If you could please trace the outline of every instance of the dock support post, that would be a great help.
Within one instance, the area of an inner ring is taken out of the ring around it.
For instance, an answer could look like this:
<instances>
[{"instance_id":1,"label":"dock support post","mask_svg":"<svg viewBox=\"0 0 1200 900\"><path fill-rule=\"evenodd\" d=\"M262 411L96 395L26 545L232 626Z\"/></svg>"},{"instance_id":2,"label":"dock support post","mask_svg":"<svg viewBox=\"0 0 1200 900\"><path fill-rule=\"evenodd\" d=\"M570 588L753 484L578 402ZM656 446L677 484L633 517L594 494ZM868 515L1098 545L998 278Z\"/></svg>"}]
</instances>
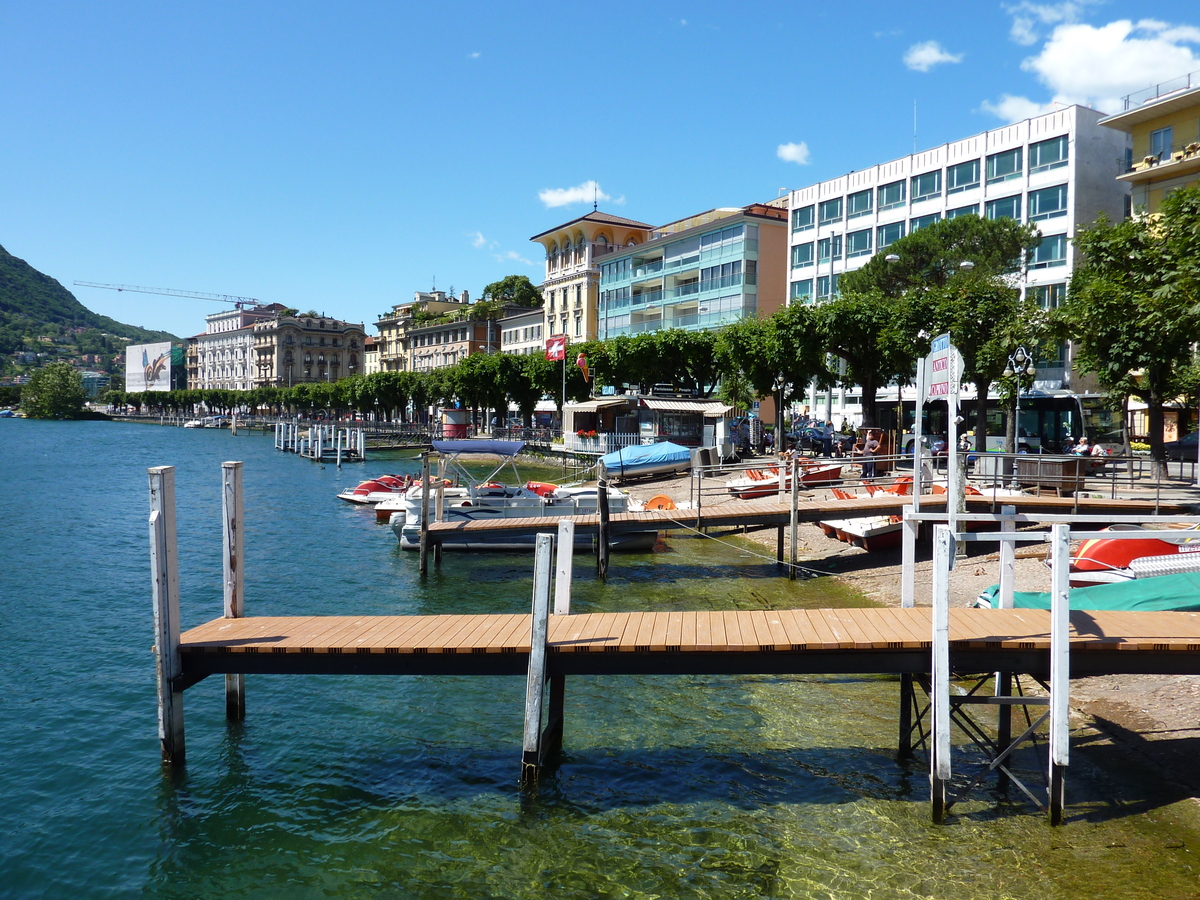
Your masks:
<instances>
[{"instance_id":1,"label":"dock support post","mask_svg":"<svg viewBox=\"0 0 1200 900\"><path fill-rule=\"evenodd\" d=\"M222 462L223 554L224 614L225 618L239 618L244 616L244 545L243 522L244 503L243 496L243 463L239 461ZM229 721L242 721L245 716L245 676L241 673L225 674L226 714Z\"/></svg>"},{"instance_id":2,"label":"dock support post","mask_svg":"<svg viewBox=\"0 0 1200 900\"><path fill-rule=\"evenodd\" d=\"M542 762L542 712L545 683L551 560L553 535L539 533L536 537L529 662L528 667L520 787L527 788L536 786Z\"/></svg>"},{"instance_id":3,"label":"dock support post","mask_svg":"<svg viewBox=\"0 0 1200 900\"><path fill-rule=\"evenodd\" d=\"M428 450L421 453L422 467L421 518L419 541L419 573L422 577L428 573L428 530L429 524L430 463Z\"/></svg>"},{"instance_id":4,"label":"dock support post","mask_svg":"<svg viewBox=\"0 0 1200 900\"><path fill-rule=\"evenodd\" d=\"M150 500L149 534L151 555L158 707L158 727L162 761L173 766L182 766L185 756L182 675L182 665L179 647L179 596L174 466L148 468Z\"/></svg>"},{"instance_id":5,"label":"dock support post","mask_svg":"<svg viewBox=\"0 0 1200 900\"><path fill-rule=\"evenodd\" d=\"M1001 538L999 550L1000 563L998 599L1000 608L1007 609L1013 608L1014 603L1016 544L1014 540ZM1015 532L1015 521L1011 518L1004 518L1001 523L1000 529L1003 535ZM1001 514L1006 517L1015 516L1017 508L1013 505L1003 505L1001 509Z\"/></svg>"},{"instance_id":6,"label":"dock support post","mask_svg":"<svg viewBox=\"0 0 1200 900\"><path fill-rule=\"evenodd\" d=\"M609 525L609 507L608 488L606 480L599 480L598 485L598 528L597 551L597 573L602 581L606 581L609 561L610 540Z\"/></svg>"},{"instance_id":7,"label":"dock support post","mask_svg":"<svg viewBox=\"0 0 1200 900\"><path fill-rule=\"evenodd\" d=\"M917 535L921 523L911 515L916 511L914 505L903 508L902 515L902 528L901 532L902 546L901 599L902 608L910 608L915 606L915 566Z\"/></svg>"},{"instance_id":8,"label":"dock support post","mask_svg":"<svg viewBox=\"0 0 1200 900\"><path fill-rule=\"evenodd\" d=\"M909 759L912 755L912 741L911 737L912 725L912 714L914 703L914 679L911 673L901 674L900 688L899 735L897 754L898 759Z\"/></svg>"},{"instance_id":9,"label":"dock support post","mask_svg":"<svg viewBox=\"0 0 1200 900\"><path fill-rule=\"evenodd\" d=\"M795 580L797 576L798 550L798 507L799 485L799 459L794 454L791 463L791 482L789 536L789 565L788 574L789 580Z\"/></svg>"},{"instance_id":10,"label":"dock support post","mask_svg":"<svg viewBox=\"0 0 1200 900\"><path fill-rule=\"evenodd\" d=\"M1069 554L1070 526L1064 522L1052 526L1051 642L1049 718L1050 742L1048 810L1051 825L1062 825L1064 816L1066 770L1069 760Z\"/></svg>"},{"instance_id":11,"label":"dock support post","mask_svg":"<svg viewBox=\"0 0 1200 900\"><path fill-rule=\"evenodd\" d=\"M954 559L955 549L954 534L948 526L938 525L935 529L934 544L931 688L932 734L930 772L932 820L939 825L944 821L947 805L947 785L951 777L950 748L949 658L948 615L950 586L949 575Z\"/></svg>"},{"instance_id":12,"label":"dock support post","mask_svg":"<svg viewBox=\"0 0 1200 900\"><path fill-rule=\"evenodd\" d=\"M342 464L342 458L344 434L342 430L335 430L335 436L334 440L336 451L336 468L340 469Z\"/></svg>"},{"instance_id":13,"label":"dock support post","mask_svg":"<svg viewBox=\"0 0 1200 900\"><path fill-rule=\"evenodd\" d=\"M554 606L553 615L563 616L570 615L571 588L574 542L574 523L564 519L558 525L555 572ZM565 674L550 675L548 700L547 723L542 733L541 755L544 761L552 759L561 751L564 727Z\"/></svg>"},{"instance_id":14,"label":"dock support post","mask_svg":"<svg viewBox=\"0 0 1200 900\"><path fill-rule=\"evenodd\" d=\"M365 461L366 446L365 433L365 429L359 429L358 434L358 453L360 461Z\"/></svg>"}]
</instances>

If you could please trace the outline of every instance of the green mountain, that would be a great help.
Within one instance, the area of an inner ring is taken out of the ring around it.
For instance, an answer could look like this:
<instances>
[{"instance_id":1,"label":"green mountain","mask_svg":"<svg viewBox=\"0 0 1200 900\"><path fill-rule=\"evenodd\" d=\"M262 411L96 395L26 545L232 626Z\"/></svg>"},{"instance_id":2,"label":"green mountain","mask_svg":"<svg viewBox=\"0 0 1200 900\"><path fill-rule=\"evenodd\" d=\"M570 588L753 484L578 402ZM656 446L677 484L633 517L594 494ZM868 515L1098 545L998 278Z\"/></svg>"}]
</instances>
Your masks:
<instances>
[{"instance_id":1,"label":"green mountain","mask_svg":"<svg viewBox=\"0 0 1200 900\"><path fill-rule=\"evenodd\" d=\"M38 271L23 260L13 256L0 245L0 365L6 370L13 369L11 355L23 351L61 356L85 353L108 357L103 364L107 369L111 364L111 356L120 352L126 344L162 341L179 341L178 337L164 331L153 331L125 324L87 309L58 281ZM125 342L114 338L129 338Z\"/></svg>"}]
</instances>

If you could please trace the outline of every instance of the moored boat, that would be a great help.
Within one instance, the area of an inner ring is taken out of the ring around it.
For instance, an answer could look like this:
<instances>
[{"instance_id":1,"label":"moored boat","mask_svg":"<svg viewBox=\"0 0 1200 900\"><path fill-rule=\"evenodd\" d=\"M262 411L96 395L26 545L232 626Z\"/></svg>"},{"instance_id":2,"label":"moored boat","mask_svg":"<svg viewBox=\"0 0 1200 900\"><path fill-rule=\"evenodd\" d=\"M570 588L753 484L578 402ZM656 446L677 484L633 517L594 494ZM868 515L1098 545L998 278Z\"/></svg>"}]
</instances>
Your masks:
<instances>
[{"instance_id":1,"label":"moored boat","mask_svg":"<svg viewBox=\"0 0 1200 900\"><path fill-rule=\"evenodd\" d=\"M412 483L411 476L382 475L362 482L354 488L344 490L337 495L339 499L358 504L373 505L401 494L410 487Z\"/></svg>"},{"instance_id":2,"label":"moored boat","mask_svg":"<svg viewBox=\"0 0 1200 900\"><path fill-rule=\"evenodd\" d=\"M1183 572L1200 572L1200 530L1196 527L1184 529L1149 529L1133 524L1112 525L1107 531L1137 531L1145 533L1145 537L1117 539L1096 538L1083 542L1070 562L1070 583L1072 587L1083 587L1121 582Z\"/></svg>"},{"instance_id":3,"label":"moored boat","mask_svg":"<svg viewBox=\"0 0 1200 900\"><path fill-rule=\"evenodd\" d=\"M784 462L778 465L773 465L761 468L747 468L741 477L726 482L726 490L738 499L751 499L777 495L781 489L786 492L791 490L791 468L789 463ZM798 476L801 487L814 487L841 482L842 463L821 464L808 460L802 460Z\"/></svg>"}]
</instances>

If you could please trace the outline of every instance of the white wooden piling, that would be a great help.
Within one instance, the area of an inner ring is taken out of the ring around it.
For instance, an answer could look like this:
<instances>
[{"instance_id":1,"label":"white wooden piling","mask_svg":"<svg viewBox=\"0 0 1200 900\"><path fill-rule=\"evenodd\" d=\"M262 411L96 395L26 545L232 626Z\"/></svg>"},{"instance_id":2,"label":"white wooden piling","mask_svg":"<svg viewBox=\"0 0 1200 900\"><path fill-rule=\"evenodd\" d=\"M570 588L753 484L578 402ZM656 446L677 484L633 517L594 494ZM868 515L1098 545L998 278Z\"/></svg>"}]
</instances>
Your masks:
<instances>
[{"instance_id":1,"label":"white wooden piling","mask_svg":"<svg viewBox=\"0 0 1200 900\"><path fill-rule=\"evenodd\" d=\"M175 766L183 765L185 753L182 675L182 662L180 653L179 596L174 466L148 468L150 500L149 534L151 559L158 703L158 728L163 762Z\"/></svg>"},{"instance_id":2,"label":"white wooden piling","mask_svg":"<svg viewBox=\"0 0 1200 900\"><path fill-rule=\"evenodd\" d=\"M421 514L419 538L419 574L423 576L428 572L428 550L429 506L430 483L431 479L429 453L426 451L421 453L422 465Z\"/></svg>"},{"instance_id":3,"label":"white wooden piling","mask_svg":"<svg viewBox=\"0 0 1200 900\"><path fill-rule=\"evenodd\" d=\"M936 525L934 534L931 685L932 737L930 766L931 806L933 822L940 823L944 820L947 804L947 786L951 776L950 750L949 649L949 619L950 571L954 561L955 550L954 533L945 525Z\"/></svg>"},{"instance_id":4,"label":"white wooden piling","mask_svg":"<svg viewBox=\"0 0 1200 900\"><path fill-rule=\"evenodd\" d=\"M342 430L338 430L336 437L336 467L340 470L342 463L343 440L345 436Z\"/></svg>"},{"instance_id":5,"label":"white wooden piling","mask_svg":"<svg viewBox=\"0 0 1200 900\"><path fill-rule=\"evenodd\" d=\"M553 536L549 534L537 534L535 546L535 566L532 605L531 638L527 682L522 759L520 779L521 788L536 786L542 760L542 711L545 686L551 559Z\"/></svg>"},{"instance_id":6,"label":"white wooden piling","mask_svg":"<svg viewBox=\"0 0 1200 900\"><path fill-rule=\"evenodd\" d=\"M800 476L799 475L799 457L794 453L791 462L791 486L789 532L789 580L795 580L797 576L798 550L798 505Z\"/></svg>"},{"instance_id":7,"label":"white wooden piling","mask_svg":"<svg viewBox=\"0 0 1200 900\"><path fill-rule=\"evenodd\" d=\"M1000 563L999 568L999 580L998 603L999 608L1011 609L1014 605L1016 542L1002 537L999 548ZM1013 534L1016 529L1013 517L1016 513L1016 506L1004 504L1001 508L1002 519L1000 529L1002 535Z\"/></svg>"},{"instance_id":8,"label":"white wooden piling","mask_svg":"<svg viewBox=\"0 0 1200 900\"><path fill-rule=\"evenodd\" d=\"M244 510L243 487L243 463L239 461L227 461L222 464L223 551L224 615L227 619L244 617L244 543L243 520ZM239 721L245 718L245 675L240 673L225 674L226 713L229 720Z\"/></svg>"},{"instance_id":9,"label":"white wooden piling","mask_svg":"<svg viewBox=\"0 0 1200 900\"><path fill-rule=\"evenodd\" d=\"M901 536L902 547L901 602L902 608L912 608L915 604L915 571L917 538L921 521L914 517L919 508L914 504L903 508Z\"/></svg>"},{"instance_id":10,"label":"white wooden piling","mask_svg":"<svg viewBox=\"0 0 1200 900\"><path fill-rule=\"evenodd\" d=\"M357 433L357 446L359 459L365 462L366 454L365 429L359 429Z\"/></svg>"},{"instance_id":11,"label":"white wooden piling","mask_svg":"<svg viewBox=\"0 0 1200 900\"><path fill-rule=\"evenodd\" d=\"M566 615L570 613L575 525L573 521L563 519L558 523L554 615Z\"/></svg>"},{"instance_id":12,"label":"white wooden piling","mask_svg":"<svg viewBox=\"0 0 1200 900\"><path fill-rule=\"evenodd\" d=\"M1050 753L1049 766L1049 818L1052 825L1062 825L1065 797L1065 774L1069 759L1069 562L1070 526L1064 522L1052 525L1051 536L1052 578L1051 593L1051 622L1049 730Z\"/></svg>"}]
</instances>

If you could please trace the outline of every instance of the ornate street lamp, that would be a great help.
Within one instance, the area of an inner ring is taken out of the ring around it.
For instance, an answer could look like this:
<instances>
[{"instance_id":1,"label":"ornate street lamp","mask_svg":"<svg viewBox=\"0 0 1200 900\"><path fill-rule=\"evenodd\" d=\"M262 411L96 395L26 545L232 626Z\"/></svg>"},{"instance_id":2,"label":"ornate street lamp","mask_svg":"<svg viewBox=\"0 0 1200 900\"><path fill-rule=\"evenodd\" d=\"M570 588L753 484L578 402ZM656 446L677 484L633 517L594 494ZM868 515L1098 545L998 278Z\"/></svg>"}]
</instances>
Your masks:
<instances>
[{"instance_id":1,"label":"ornate street lamp","mask_svg":"<svg viewBox=\"0 0 1200 900\"><path fill-rule=\"evenodd\" d=\"M1016 376L1015 395L1015 405L1013 429L1013 444L1009 452L1016 453L1019 446L1019 420L1021 387L1020 382L1021 375L1026 374L1031 377L1037 374L1032 355L1021 345L1008 358L1006 367L1001 375L1006 378ZM1018 489L1017 478L1017 467L1014 459L1012 472L1013 476L1012 489Z\"/></svg>"}]
</instances>

